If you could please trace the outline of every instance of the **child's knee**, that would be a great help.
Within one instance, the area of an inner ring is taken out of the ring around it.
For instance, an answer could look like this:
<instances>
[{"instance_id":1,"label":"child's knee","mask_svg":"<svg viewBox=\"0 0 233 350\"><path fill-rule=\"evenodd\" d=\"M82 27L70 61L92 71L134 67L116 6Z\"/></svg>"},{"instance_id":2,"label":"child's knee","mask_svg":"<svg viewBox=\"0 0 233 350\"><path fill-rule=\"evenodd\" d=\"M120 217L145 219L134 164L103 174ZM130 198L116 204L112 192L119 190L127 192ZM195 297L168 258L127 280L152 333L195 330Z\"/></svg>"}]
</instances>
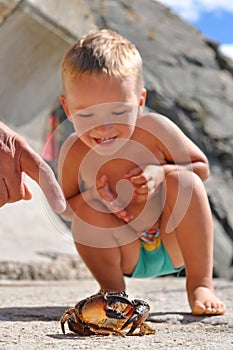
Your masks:
<instances>
[{"instance_id":1,"label":"child's knee","mask_svg":"<svg viewBox=\"0 0 233 350\"><path fill-rule=\"evenodd\" d=\"M205 188L203 182L198 175L192 172L186 171L179 171L170 173L166 177L166 187L164 195L166 203L168 201L169 205L173 207L175 204L183 206L189 206L191 202L193 203L202 200L206 199L206 193Z\"/></svg>"},{"instance_id":2,"label":"child's knee","mask_svg":"<svg viewBox=\"0 0 233 350\"><path fill-rule=\"evenodd\" d=\"M194 192L195 193L205 190L203 182L198 175L190 171L176 171L169 173L166 177L166 187L167 191L171 191L175 192L180 191L186 191L190 190Z\"/></svg>"}]
</instances>

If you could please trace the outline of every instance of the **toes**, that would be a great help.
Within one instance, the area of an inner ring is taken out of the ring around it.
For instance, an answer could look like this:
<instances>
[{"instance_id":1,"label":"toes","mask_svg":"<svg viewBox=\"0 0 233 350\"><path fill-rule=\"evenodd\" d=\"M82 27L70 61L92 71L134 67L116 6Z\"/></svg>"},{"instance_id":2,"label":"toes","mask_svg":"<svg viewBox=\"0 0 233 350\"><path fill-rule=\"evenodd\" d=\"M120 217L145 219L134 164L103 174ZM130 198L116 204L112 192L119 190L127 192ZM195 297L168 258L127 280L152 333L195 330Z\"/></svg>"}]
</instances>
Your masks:
<instances>
[{"instance_id":1,"label":"toes","mask_svg":"<svg viewBox=\"0 0 233 350\"><path fill-rule=\"evenodd\" d=\"M215 304L210 302L207 302L203 305L205 306L205 310L204 314L209 315L215 314L216 313L216 309Z\"/></svg>"},{"instance_id":2,"label":"toes","mask_svg":"<svg viewBox=\"0 0 233 350\"><path fill-rule=\"evenodd\" d=\"M225 305L217 300L216 302L210 303L207 305L206 306L206 310L205 314L220 315L225 313Z\"/></svg>"},{"instance_id":3,"label":"toes","mask_svg":"<svg viewBox=\"0 0 233 350\"><path fill-rule=\"evenodd\" d=\"M224 304L220 303L210 303L208 302L204 304L203 304L197 300L194 305L192 310L192 314L197 316L204 315L221 315L225 313L225 308Z\"/></svg>"},{"instance_id":4,"label":"toes","mask_svg":"<svg viewBox=\"0 0 233 350\"><path fill-rule=\"evenodd\" d=\"M193 306L192 310L192 314L195 316L203 315L204 314L206 309L204 305L201 302L197 301L196 301Z\"/></svg>"},{"instance_id":5,"label":"toes","mask_svg":"<svg viewBox=\"0 0 233 350\"><path fill-rule=\"evenodd\" d=\"M221 303L217 305L216 304L215 311L216 309L216 314L221 315L223 315L225 312L226 311L225 306L225 305Z\"/></svg>"}]
</instances>

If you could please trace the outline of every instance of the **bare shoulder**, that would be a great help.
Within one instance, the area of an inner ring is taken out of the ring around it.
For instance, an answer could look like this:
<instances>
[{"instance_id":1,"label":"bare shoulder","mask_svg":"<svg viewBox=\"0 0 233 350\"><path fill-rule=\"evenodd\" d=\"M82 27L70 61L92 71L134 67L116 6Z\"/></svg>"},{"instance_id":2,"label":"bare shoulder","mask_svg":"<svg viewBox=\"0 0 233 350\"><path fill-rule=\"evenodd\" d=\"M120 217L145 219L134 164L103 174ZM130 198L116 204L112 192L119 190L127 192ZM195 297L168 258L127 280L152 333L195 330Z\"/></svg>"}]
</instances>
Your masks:
<instances>
[{"instance_id":1,"label":"bare shoulder","mask_svg":"<svg viewBox=\"0 0 233 350\"><path fill-rule=\"evenodd\" d=\"M69 159L71 160L76 159L77 162L79 156L81 157L84 152L83 148L85 148L82 141L81 141L76 133L73 133L69 135L69 136L62 145L59 156L60 160L61 161L65 161L63 160L69 161Z\"/></svg>"},{"instance_id":2,"label":"bare shoulder","mask_svg":"<svg viewBox=\"0 0 233 350\"><path fill-rule=\"evenodd\" d=\"M156 145L166 154L169 149L172 153L176 152L177 153L181 152L181 148L187 154L201 154L197 146L192 142L190 138L186 136L184 132L172 121L167 117L163 115L155 113L148 113L139 117L137 126L147 133L148 142L156 141Z\"/></svg>"},{"instance_id":3,"label":"bare shoulder","mask_svg":"<svg viewBox=\"0 0 233 350\"><path fill-rule=\"evenodd\" d=\"M172 121L167 117L160 114L154 113L149 113L141 116L138 120L137 126L147 133L148 142L153 142L153 140L156 140L156 144L164 154L166 159L172 160L172 158L182 162L198 161L196 160L201 161L207 164L207 160L204 154L194 142Z\"/></svg>"},{"instance_id":4,"label":"bare shoulder","mask_svg":"<svg viewBox=\"0 0 233 350\"><path fill-rule=\"evenodd\" d=\"M71 133L67 139L66 139L62 145L61 150L62 155L63 153L68 151L73 146L78 142L78 137L76 133L72 133L72 135Z\"/></svg>"},{"instance_id":5,"label":"bare shoulder","mask_svg":"<svg viewBox=\"0 0 233 350\"><path fill-rule=\"evenodd\" d=\"M70 152L75 151L78 146L79 152L79 153L83 151L88 147L81 141L81 140L78 135L75 132L69 135L69 136L62 145L61 149L61 153L66 153L70 151Z\"/></svg>"},{"instance_id":6,"label":"bare shoulder","mask_svg":"<svg viewBox=\"0 0 233 350\"><path fill-rule=\"evenodd\" d=\"M156 113L146 113L139 117L137 125L139 127L141 127L149 131L156 127L157 128L163 129L166 128L173 128L173 127L177 128L177 126L167 117L163 115Z\"/></svg>"},{"instance_id":7,"label":"bare shoulder","mask_svg":"<svg viewBox=\"0 0 233 350\"><path fill-rule=\"evenodd\" d=\"M156 113L148 113L139 117L137 124L137 127L142 129L143 131L147 132L148 136L150 135L158 140L162 141L162 143L169 143L169 138L171 142L174 138L179 138L183 139L184 135L180 128L166 116Z\"/></svg>"}]
</instances>

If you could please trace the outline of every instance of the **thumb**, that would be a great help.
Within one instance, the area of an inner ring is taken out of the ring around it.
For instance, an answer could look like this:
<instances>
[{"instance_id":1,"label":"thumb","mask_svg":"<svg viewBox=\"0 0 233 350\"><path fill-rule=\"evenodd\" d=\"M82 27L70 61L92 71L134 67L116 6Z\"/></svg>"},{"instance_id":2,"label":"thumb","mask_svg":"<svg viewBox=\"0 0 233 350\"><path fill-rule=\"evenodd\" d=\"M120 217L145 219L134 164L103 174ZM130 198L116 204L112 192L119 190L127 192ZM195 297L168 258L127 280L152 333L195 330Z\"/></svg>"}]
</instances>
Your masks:
<instances>
[{"instance_id":1,"label":"thumb","mask_svg":"<svg viewBox=\"0 0 233 350\"><path fill-rule=\"evenodd\" d=\"M32 194L29 188L26 183L23 184L24 188L24 194L23 198L24 200L28 200L32 199Z\"/></svg>"}]
</instances>

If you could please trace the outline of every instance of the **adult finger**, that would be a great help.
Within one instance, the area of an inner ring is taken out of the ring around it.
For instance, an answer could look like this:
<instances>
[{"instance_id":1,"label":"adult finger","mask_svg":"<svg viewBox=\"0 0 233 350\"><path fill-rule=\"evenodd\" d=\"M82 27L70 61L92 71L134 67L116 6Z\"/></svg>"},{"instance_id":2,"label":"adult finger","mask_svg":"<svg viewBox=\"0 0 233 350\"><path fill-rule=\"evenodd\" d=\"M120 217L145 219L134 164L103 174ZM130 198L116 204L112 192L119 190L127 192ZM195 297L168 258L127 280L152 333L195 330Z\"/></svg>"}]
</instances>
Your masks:
<instances>
[{"instance_id":1,"label":"adult finger","mask_svg":"<svg viewBox=\"0 0 233 350\"><path fill-rule=\"evenodd\" d=\"M32 194L29 188L26 183L23 184L24 188L24 198L22 199L27 200L33 199L32 198Z\"/></svg>"},{"instance_id":2,"label":"adult finger","mask_svg":"<svg viewBox=\"0 0 233 350\"><path fill-rule=\"evenodd\" d=\"M8 203L8 193L7 188L5 182L3 178L0 178L0 207L1 207L7 203Z\"/></svg>"},{"instance_id":3,"label":"adult finger","mask_svg":"<svg viewBox=\"0 0 233 350\"><path fill-rule=\"evenodd\" d=\"M52 170L46 162L35 152L28 146L22 152L20 161L21 165L21 170L23 171L38 183L45 195L51 208L58 213L64 212L66 208L66 202L61 189L57 182L54 174Z\"/></svg>"},{"instance_id":4,"label":"adult finger","mask_svg":"<svg viewBox=\"0 0 233 350\"><path fill-rule=\"evenodd\" d=\"M20 200L24 198L24 194L25 194L24 188L21 177L21 173L16 171L15 172L13 168L12 172L9 172L9 174L5 175L2 177L5 188L5 190L4 191L7 197L7 203L12 203Z\"/></svg>"}]
</instances>

